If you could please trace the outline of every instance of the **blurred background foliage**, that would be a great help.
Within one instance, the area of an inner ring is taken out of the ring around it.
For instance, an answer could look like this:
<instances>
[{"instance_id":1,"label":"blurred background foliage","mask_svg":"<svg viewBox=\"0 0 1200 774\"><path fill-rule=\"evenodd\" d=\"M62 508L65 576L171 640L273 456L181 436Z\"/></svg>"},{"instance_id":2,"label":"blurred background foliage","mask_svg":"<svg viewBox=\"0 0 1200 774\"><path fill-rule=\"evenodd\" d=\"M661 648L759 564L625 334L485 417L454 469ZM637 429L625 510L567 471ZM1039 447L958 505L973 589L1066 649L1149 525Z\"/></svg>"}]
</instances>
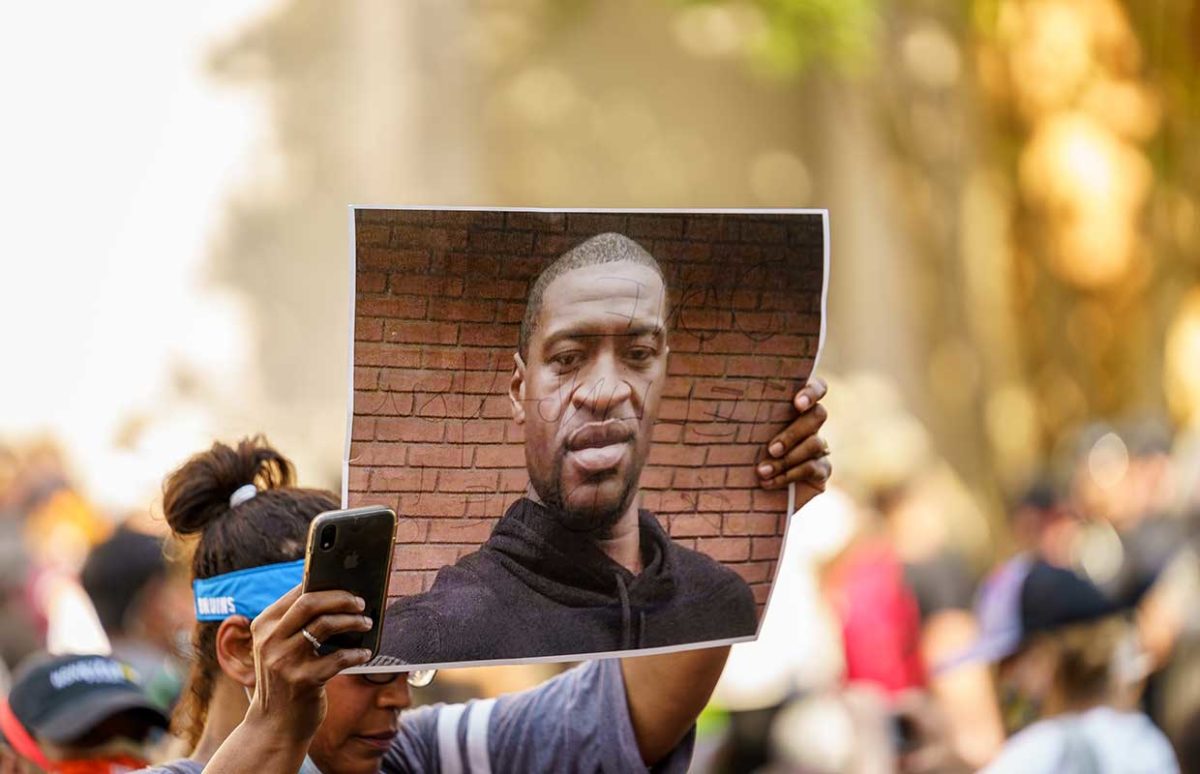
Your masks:
<instances>
[{"instance_id":1,"label":"blurred background foliage","mask_svg":"<svg viewBox=\"0 0 1200 774\"><path fill-rule=\"evenodd\" d=\"M304 301L316 290L343 283L344 203L449 203L554 206L828 206L832 223L830 334L821 365L832 373L874 372L885 375L930 435L930 455L947 460L995 520L1005 497L1044 465L1074 449L1095 421L1189 425L1200 406L1200 292L1197 288L1197 105L1199 14L1192 0L983 0L958 4L921 0L610 1L538 0L333 6L300 0L282 4L213 54L212 69L221 80L263 92L272 106L280 156L269 163L282 183L274 196L239 202L217 263L230 282L247 287L272 320L305 308L314 319L292 321L305 335L260 339L272 400L323 406L340 398L342 374L335 369L298 384L286 366L317 343L341 363L345 337L338 307Z\"/></svg>"}]
</instances>

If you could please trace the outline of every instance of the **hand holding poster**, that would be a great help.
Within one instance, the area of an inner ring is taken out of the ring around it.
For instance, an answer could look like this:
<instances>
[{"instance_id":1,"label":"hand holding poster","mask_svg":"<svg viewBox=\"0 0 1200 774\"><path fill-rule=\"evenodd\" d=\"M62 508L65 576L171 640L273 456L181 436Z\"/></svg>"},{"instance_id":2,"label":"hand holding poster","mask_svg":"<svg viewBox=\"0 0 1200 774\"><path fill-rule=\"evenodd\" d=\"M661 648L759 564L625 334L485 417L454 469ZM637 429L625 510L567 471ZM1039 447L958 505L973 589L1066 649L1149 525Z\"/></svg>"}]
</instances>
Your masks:
<instances>
[{"instance_id":1,"label":"hand holding poster","mask_svg":"<svg viewBox=\"0 0 1200 774\"><path fill-rule=\"evenodd\" d=\"M355 312L353 423L344 487L347 505L387 504L399 515L391 602L385 620L380 665L416 667L580 656L732 642L753 638L769 593L788 516L787 490L764 488L755 466L766 459L779 470L786 460L769 457L767 448L797 416L791 400L811 373L821 342L827 253L825 214L805 211L632 211L358 210L354 210ZM798 445L798 457L817 456Z\"/></svg>"}]
</instances>

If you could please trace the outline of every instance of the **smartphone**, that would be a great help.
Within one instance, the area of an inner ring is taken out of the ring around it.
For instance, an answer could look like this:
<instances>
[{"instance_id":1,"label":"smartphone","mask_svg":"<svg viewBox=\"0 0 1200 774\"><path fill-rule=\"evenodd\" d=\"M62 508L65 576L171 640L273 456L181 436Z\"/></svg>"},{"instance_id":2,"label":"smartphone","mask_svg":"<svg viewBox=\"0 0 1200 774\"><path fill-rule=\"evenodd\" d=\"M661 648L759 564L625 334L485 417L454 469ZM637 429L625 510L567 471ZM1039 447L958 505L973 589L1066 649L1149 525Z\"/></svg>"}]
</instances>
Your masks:
<instances>
[{"instance_id":1,"label":"smartphone","mask_svg":"<svg viewBox=\"0 0 1200 774\"><path fill-rule=\"evenodd\" d=\"M346 590L365 600L364 614L372 620L372 630L337 634L323 642L319 652L323 655L345 648L368 648L374 656L378 651L388 586L396 525L396 514L386 507L372 506L360 508L322 512L312 520L308 534L303 585L304 591Z\"/></svg>"}]
</instances>

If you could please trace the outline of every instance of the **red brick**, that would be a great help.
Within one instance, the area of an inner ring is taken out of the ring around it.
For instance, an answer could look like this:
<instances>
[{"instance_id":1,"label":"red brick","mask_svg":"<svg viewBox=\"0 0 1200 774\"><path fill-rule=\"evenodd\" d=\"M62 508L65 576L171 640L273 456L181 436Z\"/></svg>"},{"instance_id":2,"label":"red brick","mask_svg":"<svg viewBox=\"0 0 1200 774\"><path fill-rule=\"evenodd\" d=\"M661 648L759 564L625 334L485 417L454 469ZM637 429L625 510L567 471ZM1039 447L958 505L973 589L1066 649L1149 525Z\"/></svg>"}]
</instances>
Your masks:
<instances>
[{"instance_id":1,"label":"red brick","mask_svg":"<svg viewBox=\"0 0 1200 774\"><path fill-rule=\"evenodd\" d=\"M439 475L438 492L466 492L497 491L498 476L495 471L475 470L442 470Z\"/></svg>"},{"instance_id":2,"label":"red brick","mask_svg":"<svg viewBox=\"0 0 1200 774\"><path fill-rule=\"evenodd\" d=\"M397 545L424 543L427 539L429 522L424 519L407 518L402 516L398 518L395 539Z\"/></svg>"},{"instance_id":3,"label":"red brick","mask_svg":"<svg viewBox=\"0 0 1200 774\"><path fill-rule=\"evenodd\" d=\"M441 421L430 421L425 419L413 417L395 418L385 417L378 420L376 430L376 439L387 441L424 442L437 442L442 440L445 433L445 423Z\"/></svg>"},{"instance_id":4,"label":"red brick","mask_svg":"<svg viewBox=\"0 0 1200 774\"><path fill-rule=\"evenodd\" d=\"M747 511L752 507L750 492L745 490L730 490L717 492L703 491L699 492L698 510L702 512L714 512Z\"/></svg>"},{"instance_id":5,"label":"red brick","mask_svg":"<svg viewBox=\"0 0 1200 774\"><path fill-rule=\"evenodd\" d=\"M659 422L654 426L652 438L656 445L660 444L677 443L682 439L683 429L681 424L671 424Z\"/></svg>"},{"instance_id":6,"label":"red brick","mask_svg":"<svg viewBox=\"0 0 1200 774\"><path fill-rule=\"evenodd\" d=\"M512 280L501 280L486 278L468 277L465 282L464 295L470 298L497 299L519 299L524 300L527 290L527 282Z\"/></svg>"},{"instance_id":7,"label":"red brick","mask_svg":"<svg viewBox=\"0 0 1200 774\"><path fill-rule=\"evenodd\" d=\"M774 560L778 559L782 544L782 538L778 537L752 537L751 558L755 560Z\"/></svg>"},{"instance_id":8,"label":"red brick","mask_svg":"<svg viewBox=\"0 0 1200 774\"><path fill-rule=\"evenodd\" d=\"M385 339L390 342L440 344L444 345L455 344L458 339L458 325L454 323L396 320L389 320L385 327Z\"/></svg>"},{"instance_id":9,"label":"red brick","mask_svg":"<svg viewBox=\"0 0 1200 774\"><path fill-rule=\"evenodd\" d=\"M748 560L751 554L750 538L699 538L696 544L696 549L719 561L726 562L736 562Z\"/></svg>"},{"instance_id":10,"label":"red brick","mask_svg":"<svg viewBox=\"0 0 1200 774\"><path fill-rule=\"evenodd\" d=\"M768 562L749 562L730 565L742 578L747 584L760 583L764 583L770 581L770 572L771 564Z\"/></svg>"},{"instance_id":11,"label":"red brick","mask_svg":"<svg viewBox=\"0 0 1200 774\"><path fill-rule=\"evenodd\" d=\"M523 492L528 488L529 482L529 475L527 471L524 467L501 470L500 474L500 479L499 492L516 493Z\"/></svg>"},{"instance_id":12,"label":"red brick","mask_svg":"<svg viewBox=\"0 0 1200 774\"><path fill-rule=\"evenodd\" d=\"M726 371L726 362L724 357L717 355L704 355L672 354L669 358L669 374L712 376L723 375Z\"/></svg>"},{"instance_id":13,"label":"red brick","mask_svg":"<svg viewBox=\"0 0 1200 774\"><path fill-rule=\"evenodd\" d=\"M431 492L435 490L438 473L435 469L429 468L400 467L398 468L375 468L372 473L371 480L371 492Z\"/></svg>"},{"instance_id":14,"label":"red brick","mask_svg":"<svg viewBox=\"0 0 1200 774\"><path fill-rule=\"evenodd\" d=\"M669 491L645 493L643 497L643 507L656 513L690 513L695 511L697 499L693 493L674 490Z\"/></svg>"},{"instance_id":15,"label":"red brick","mask_svg":"<svg viewBox=\"0 0 1200 774\"><path fill-rule=\"evenodd\" d=\"M762 606L766 604L768 600L770 592L770 584L756 584L751 586L751 590L757 605Z\"/></svg>"},{"instance_id":16,"label":"red brick","mask_svg":"<svg viewBox=\"0 0 1200 774\"><path fill-rule=\"evenodd\" d=\"M787 496L787 488L777 490L753 490L752 494L753 504L753 511L780 514L786 512Z\"/></svg>"},{"instance_id":17,"label":"red brick","mask_svg":"<svg viewBox=\"0 0 1200 774\"><path fill-rule=\"evenodd\" d=\"M650 465L665 465L694 467L704 464L706 448L701 446L690 447L673 445L668 446L656 445L651 448L649 459Z\"/></svg>"},{"instance_id":18,"label":"red brick","mask_svg":"<svg viewBox=\"0 0 1200 774\"><path fill-rule=\"evenodd\" d=\"M666 489L672 487L672 481L675 471L671 468L648 467L643 469L640 478L640 487L647 489Z\"/></svg>"},{"instance_id":19,"label":"red brick","mask_svg":"<svg viewBox=\"0 0 1200 774\"><path fill-rule=\"evenodd\" d=\"M470 465L472 451L471 447L443 444L409 444L408 448L407 465L416 466L459 468Z\"/></svg>"},{"instance_id":20,"label":"red brick","mask_svg":"<svg viewBox=\"0 0 1200 774\"><path fill-rule=\"evenodd\" d=\"M739 513L737 514L727 514L724 518L724 535L745 535L776 536L779 516L774 514L764 513Z\"/></svg>"},{"instance_id":21,"label":"red brick","mask_svg":"<svg viewBox=\"0 0 1200 774\"><path fill-rule=\"evenodd\" d=\"M501 445L482 445L475 448L474 466L478 468L506 468L524 464L523 450L521 446L509 444Z\"/></svg>"},{"instance_id":22,"label":"red brick","mask_svg":"<svg viewBox=\"0 0 1200 774\"><path fill-rule=\"evenodd\" d=\"M431 210L407 208L407 209L369 210L363 212L380 216L379 220L395 225L427 225L433 223L437 212Z\"/></svg>"},{"instance_id":23,"label":"red brick","mask_svg":"<svg viewBox=\"0 0 1200 774\"><path fill-rule=\"evenodd\" d=\"M495 324L487 325L463 323L461 327L461 340L464 345L502 347L515 349L518 341L519 328L514 325L499 325Z\"/></svg>"},{"instance_id":24,"label":"red brick","mask_svg":"<svg viewBox=\"0 0 1200 774\"><path fill-rule=\"evenodd\" d=\"M703 445L732 443L736 441L737 425L729 422L711 422L705 423L691 422L684 427L684 434L683 441L687 444Z\"/></svg>"},{"instance_id":25,"label":"red brick","mask_svg":"<svg viewBox=\"0 0 1200 774\"><path fill-rule=\"evenodd\" d=\"M810 338L802 336L777 335L758 342L754 346L754 352L759 355L767 356L780 355L799 357L814 354L815 345Z\"/></svg>"},{"instance_id":26,"label":"red brick","mask_svg":"<svg viewBox=\"0 0 1200 774\"><path fill-rule=\"evenodd\" d=\"M352 442L350 460L353 465L372 466L401 465L405 464L405 445L397 443L369 442Z\"/></svg>"},{"instance_id":27,"label":"red brick","mask_svg":"<svg viewBox=\"0 0 1200 774\"><path fill-rule=\"evenodd\" d=\"M732 329L732 316L730 311L689 305L685 307L679 307L673 315L673 328L680 331L720 331Z\"/></svg>"},{"instance_id":28,"label":"red brick","mask_svg":"<svg viewBox=\"0 0 1200 774\"><path fill-rule=\"evenodd\" d=\"M406 416L412 414L413 404L413 399L411 395L392 393L384 391L355 391L354 398L354 414L361 414L392 416Z\"/></svg>"},{"instance_id":29,"label":"red brick","mask_svg":"<svg viewBox=\"0 0 1200 774\"><path fill-rule=\"evenodd\" d=\"M583 235L585 239L604 232L624 232L627 227L627 215L620 213L568 213L567 218L567 228L571 233Z\"/></svg>"},{"instance_id":30,"label":"red brick","mask_svg":"<svg viewBox=\"0 0 1200 774\"><path fill-rule=\"evenodd\" d=\"M422 274L412 274L392 273L389 278L389 291L395 295L410 294L415 292L431 298L454 297L463 296L463 277L433 277Z\"/></svg>"},{"instance_id":31,"label":"red brick","mask_svg":"<svg viewBox=\"0 0 1200 774\"><path fill-rule=\"evenodd\" d=\"M446 392L452 390L454 385L454 372L445 370L413 369L395 370L383 370L380 375L380 387L385 390L396 393L431 393Z\"/></svg>"},{"instance_id":32,"label":"red brick","mask_svg":"<svg viewBox=\"0 0 1200 774\"><path fill-rule=\"evenodd\" d=\"M408 247L447 250L448 249L461 249L467 245L467 232L466 228L401 226L397 225L393 230L391 241L392 247Z\"/></svg>"},{"instance_id":33,"label":"red brick","mask_svg":"<svg viewBox=\"0 0 1200 774\"><path fill-rule=\"evenodd\" d=\"M682 236L685 216L681 215L661 214L630 214L625 234L635 239L673 237Z\"/></svg>"},{"instance_id":34,"label":"red brick","mask_svg":"<svg viewBox=\"0 0 1200 774\"><path fill-rule=\"evenodd\" d=\"M408 295L359 299L356 303L355 310L356 317L366 317L371 316L392 319L424 319L426 312L426 299L418 296Z\"/></svg>"},{"instance_id":35,"label":"red brick","mask_svg":"<svg viewBox=\"0 0 1200 774\"><path fill-rule=\"evenodd\" d=\"M373 417L363 416L354 416L352 423L352 440L359 441L368 441L374 439L375 420Z\"/></svg>"},{"instance_id":36,"label":"red brick","mask_svg":"<svg viewBox=\"0 0 1200 774\"><path fill-rule=\"evenodd\" d=\"M731 489L751 489L758 488L761 484L761 480L757 473L753 464L748 465L739 465L728 468L726 477L725 486Z\"/></svg>"},{"instance_id":37,"label":"red brick","mask_svg":"<svg viewBox=\"0 0 1200 774\"><path fill-rule=\"evenodd\" d=\"M359 294L366 293L382 293L386 291L387 281L387 273L379 271L357 271L355 281L355 292Z\"/></svg>"},{"instance_id":38,"label":"red brick","mask_svg":"<svg viewBox=\"0 0 1200 774\"><path fill-rule=\"evenodd\" d=\"M497 228L502 227L504 222L504 212L481 210L444 210L433 212L433 222L446 225L486 227Z\"/></svg>"},{"instance_id":39,"label":"red brick","mask_svg":"<svg viewBox=\"0 0 1200 774\"><path fill-rule=\"evenodd\" d=\"M429 267L429 252L424 249L398 249L374 247L361 247L356 252L356 270L381 270L391 272L404 272L419 273L427 271Z\"/></svg>"},{"instance_id":40,"label":"red brick","mask_svg":"<svg viewBox=\"0 0 1200 774\"><path fill-rule=\"evenodd\" d=\"M574 247L582 241L580 239L567 234L547 233L538 233L533 252L535 256L540 256L544 264L548 265L550 260L558 257Z\"/></svg>"},{"instance_id":41,"label":"red brick","mask_svg":"<svg viewBox=\"0 0 1200 774\"><path fill-rule=\"evenodd\" d=\"M721 520L719 516L711 514L704 514L684 513L672 516L670 520L670 533L672 537L684 537L715 536L720 534Z\"/></svg>"},{"instance_id":42,"label":"red brick","mask_svg":"<svg viewBox=\"0 0 1200 774\"><path fill-rule=\"evenodd\" d=\"M495 254L529 254L533 248L534 235L528 232L496 230L471 229L469 237L469 246L472 250Z\"/></svg>"},{"instance_id":43,"label":"red brick","mask_svg":"<svg viewBox=\"0 0 1200 774\"><path fill-rule=\"evenodd\" d=\"M511 378L512 369L493 371L468 372L463 375L463 382L462 391L467 394L502 395L507 396Z\"/></svg>"},{"instance_id":44,"label":"red brick","mask_svg":"<svg viewBox=\"0 0 1200 774\"><path fill-rule=\"evenodd\" d=\"M680 468L675 471L674 486L683 489L705 489L723 487L726 469L722 467L704 467L694 469Z\"/></svg>"},{"instance_id":45,"label":"red brick","mask_svg":"<svg viewBox=\"0 0 1200 774\"><path fill-rule=\"evenodd\" d=\"M389 243L391 229L389 225L383 224L362 224L356 226L354 235L356 245L365 246L369 245L374 246L385 246Z\"/></svg>"},{"instance_id":46,"label":"red brick","mask_svg":"<svg viewBox=\"0 0 1200 774\"><path fill-rule=\"evenodd\" d=\"M393 558L393 569L400 570L431 569L437 569L455 562L458 556L457 550L453 546L424 544L398 547Z\"/></svg>"},{"instance_id":47,"label":"red brick","mask_svg":"<svg viewBox=\"0 0 1200 774\"><path fill-rule=\"evenodd\" d=\"M566 228L566 214L562 213L532 212L506 212L505 217L505 225L509 228L514 229L553 232L562 231Z\"/></svg>"},{"instance_id":48,"label":"red brick","mask_svg":"<svg viewBox=\"0 0 1200 774\"><path fill-rule=\"evenodd\" d=\"M499 302L496 321L502 323L520 323L523 319L525 312L525 303L507 303Z\"/></svg>"},{"instance_id":49,"label":"red brick","mask_svg":"<svg viewBox=\"0 0 1200 774\"><path fill-rule=\"evenodd\" d=\"M752 465L763 451L760 447L755 445L716 445L709 450L708 464L713 465Z\"/></svg>"},{"instance_id":50,"label":"red brick","mask_svg":"<svg viewBox=\"0 0 1200 774\"><path fill-rule=\"evenodd\" d=\"M383 366L405 368L420 366L421 354L420 350L410 347L399 347L386 344L361 344L354 347L355 366Z\"/></svg>"},{"instance_id":51,"label":"red brick","mask_svg":"<svg viewBox=\"0 0 1200 774\"><path fill-rule=\"evenodd\" d=\"M379 371L375 368L365 367L354 367L354 389L364 389L366 390L375 389L378 384Z\"/></svg>"},{"instance_id":52,"label":"red brick","mask_svg":"<svg viewBox=\"0 0 1200 774\"><path fill-rule=\"evenodd\" d=\"M681 422L687 419L688 411L688 400L684 399L664 399L660 403L657 415L658 422Z\"/></svg>"},{"instance_id":53,"label":"red brick","mask_svg":"<svg viewBox=\"0 0 1200 774\"><path fill-rule=\"evenodd\" d=\"M476 419L458 422L449 422L447 429L447 440L451 443L463 443L467 444L486 443L502 443L505 439L505 426L508 422L481 420Z\"/></svg>"},{"instance_id":54,"label":"red brick","mask_svg":"<svg viewBox=\"0 0 1200 774\"><path fill-rule=\"evenodd\" d=\"M395 572L391 574L388 587L388 593L389 599L399 597L409 596L421 593L425 590L421 574L405 571ZM397 553L401 550L408 550L407 548L397 549Z\"/></svg>"},{"instance_id":55,"label":"red brick","mask_svg":"<svg viewBox=\"0 0 1200 774\"><path fill-rule=\"evenodd\" d=\"M349 475L347 485L347 490L358 492L366 492L369 488L369 481L371 472L371 468L351 465L348 472Z\"/></svg>"},{"instance_id":56,"label":"red brick","mask_svg":"<svg viewBox=\"0 0 1200 774\"><path fill-rule=\"evenodd\" d=\"M493 530L495 522L490 520L473 519L469 520L447 520L434 520L430 525L428 541L432 543L458 543L481 544L487 540Z\"/></svg>"},{"instance_id":57,"label":"red brick","mask_svg":"<svg viewBox=\"0 0 1200 774\"><path fill-rule=\"evenodd\" d=\"M728 332L709 334L701 343L702 352L709 353L737 354L747 352L752 350L754 343L742 333Z\"/></svg>"},{"instance_id":58,"label":"red brick","mask_svg":"<svg viewBox=\"0 0 1200 774\"><path fill-rule=\"evenodd\" d=\"M414 413L419 416L430 418L464 419L470 413L475 411L477 407L469 402L463 395L447 392L414 394Z\"/></svg>"},{"instance_id":59,"label":"red brick","mask_svg":"<svg viewBox=\"0 0 1200 774\"><path fill-rule=\"evenodd\" d=\"M531 257L527 258L510 256L502 256L499 261L498 274L500 278L530 281L538 275L548 264L547 259L543 257ZM540 239L547 235L538 235Z\"/></svg>"},{"instance_id":60,"label":"red brick","mask_svg":"<svg viewBox=\"0 0 1200 774\"><path fill-rule=\"evenodd\" d=\"M406 516L444 518L448 517L459 518L467 513L468 500L463 494L438 494L422 493L418 496L408 497L401 503Z\"/></svg>"},{"instance_id":61,"label":"red brick","mask_svg":"<svg viewBox=\"0 0 1200 774\"><path fill-rule=\"evenodd\" d=\"M689 239L708 241L716 240L720 232L720 218L725 216L703 215L692 215L687 218L685 230L685 236Z\"/></svg>"},{"instance_id":62,"label":"red brick","mask_svg":"<svg viewBox=\"0 0 1200 774\"><path fill-rule=\"evenodd\" d=\"M378 318L360 318L356 319L354 332L356 341L381 341L383 333L383 320Z\"/></svg>"},{"instance_id":63,"label":"red brick","mask_svg":"<svg viewBox=\"0 0 1200 774\"><path fill-rule=\"evenodd\" d=\"M496 301L472 299L436 299L429 307L429 319L436 320L468 321L475 322L492 322L495 318ZM464 337L464 341L471 342L471 339Z\"/></svg>"},{"instance_id":64,"label":"red brick","mask_svg":"<svg viewBox=\"0 0 1200 774\"><path fill-rule=\"evenodd\" d=\"M787 241L787 230L785 224L777 222L745 221L741 225L741 239L748 242L769 243L782 243Z\"/></svg>"}]
</instances>

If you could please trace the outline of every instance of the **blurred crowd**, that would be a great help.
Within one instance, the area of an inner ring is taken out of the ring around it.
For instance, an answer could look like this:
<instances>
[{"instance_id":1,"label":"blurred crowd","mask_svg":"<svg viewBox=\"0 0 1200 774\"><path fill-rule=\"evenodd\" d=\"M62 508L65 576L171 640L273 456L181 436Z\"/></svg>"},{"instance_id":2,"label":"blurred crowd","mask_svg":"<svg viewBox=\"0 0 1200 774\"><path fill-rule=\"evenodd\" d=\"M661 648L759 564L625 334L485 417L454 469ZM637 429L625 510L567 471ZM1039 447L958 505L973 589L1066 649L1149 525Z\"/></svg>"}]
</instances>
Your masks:
<instances>
[{"instance_id":1,"label":"blurred crowd","mask_svg":"<svg viewBox=\"0 0 1200 774\"><path fill-rule=\"evenodd\" d=\"M831 418L826 435L836 460L834 484L791 522L760 639L735 647L714 699L701 718L692 770L718 772L1164 771L1200 769L1200 438L1153 420L1088 425L992 505L966 486L884 381L863 377L834 382L827 401ZM167 728L187 670L194 615L184 552L150 513L112 514L96 509L72 483L67 464L51 443L0 448L0 734L0 770L125 771L187 752ZM449 679L446 699L480 691ZM510 677L501 682L507 690L526 686Z\"/></svg>"},{"instance_id":2,"label":"blurred crowd","mask_svg":"<svg viewBox=\"0 0 1200 774\"><path fill-rule=\"evenodd\" d=\"M1150 419L1084 426L1041 466L1003 493L995 518L933 449L922 427L883 381L867 377L830 384L828 437L835 461L834 486L791 522L767 620L756 643L736 646L702 728L704 742L694 767L701 770L782 772L967 771L1027 772L1200 771L1200 482L1197 437Z\"/></svg>"}]
</instances>

